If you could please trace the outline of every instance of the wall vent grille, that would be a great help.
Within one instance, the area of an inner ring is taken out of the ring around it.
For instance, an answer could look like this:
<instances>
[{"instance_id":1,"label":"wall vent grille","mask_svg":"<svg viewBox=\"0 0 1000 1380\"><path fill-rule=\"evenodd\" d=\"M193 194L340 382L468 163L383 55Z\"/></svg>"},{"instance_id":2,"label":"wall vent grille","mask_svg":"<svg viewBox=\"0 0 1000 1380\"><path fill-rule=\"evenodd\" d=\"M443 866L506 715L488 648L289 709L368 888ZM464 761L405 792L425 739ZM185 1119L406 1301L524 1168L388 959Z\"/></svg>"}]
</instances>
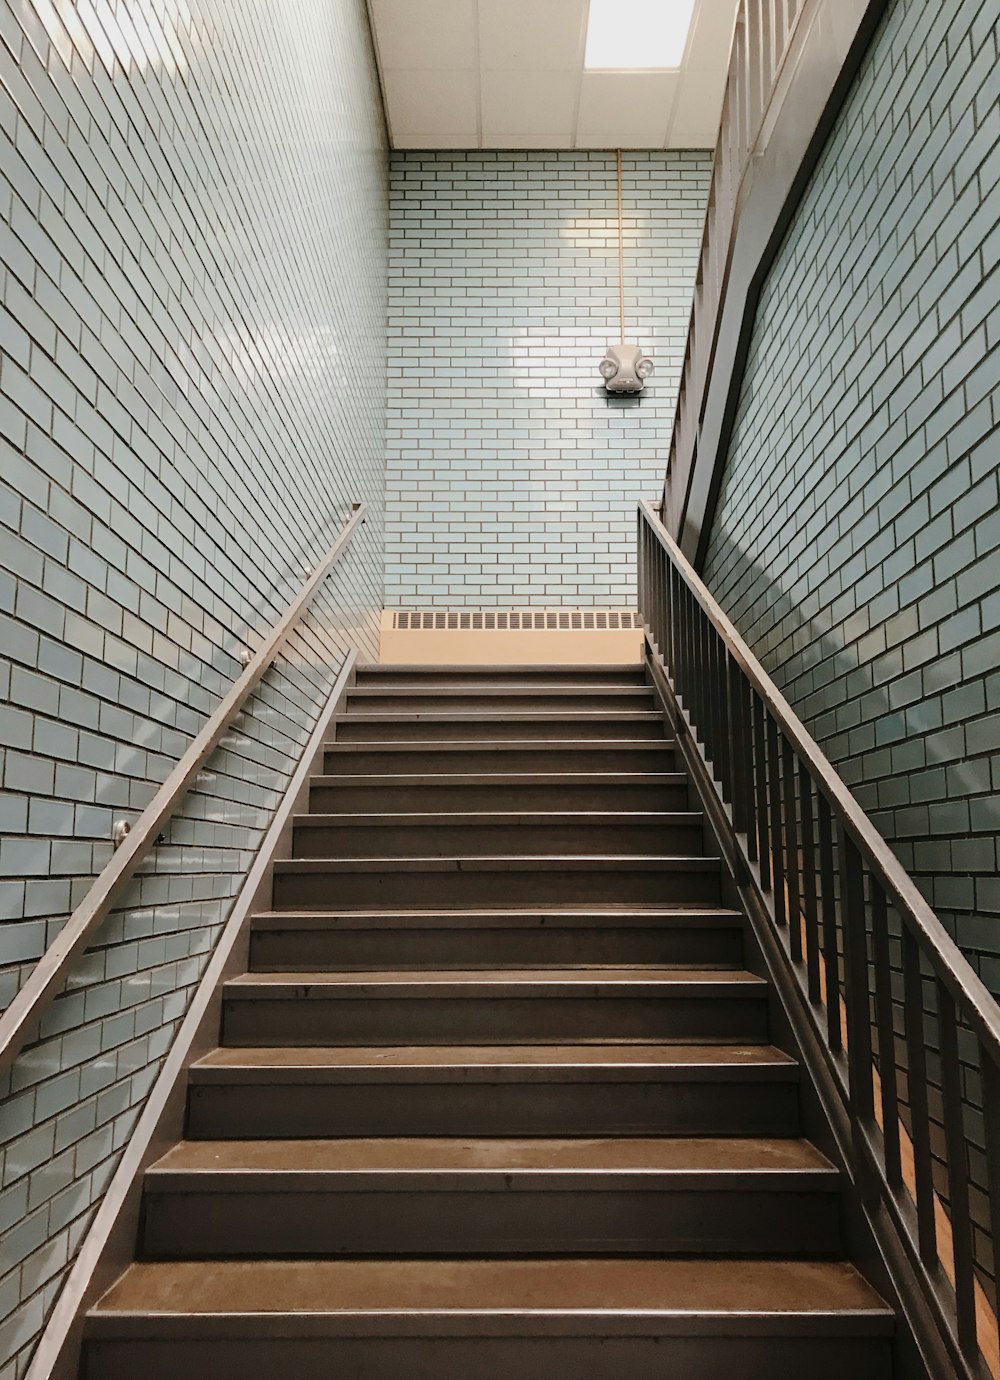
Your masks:
<instances>
[{"instance_id":1,"label":"wall vent grille","mask_svg":"<svg viewBox=\"0 0 1000 1380\"><path fill-rule=\"evenodd\" d=\"M638 613L625 610L574 609L552 609L548 610L391 610L392 629L412 631L540 631L559 632L640 630L642 625Z\"/></svg>"}]
</instances>

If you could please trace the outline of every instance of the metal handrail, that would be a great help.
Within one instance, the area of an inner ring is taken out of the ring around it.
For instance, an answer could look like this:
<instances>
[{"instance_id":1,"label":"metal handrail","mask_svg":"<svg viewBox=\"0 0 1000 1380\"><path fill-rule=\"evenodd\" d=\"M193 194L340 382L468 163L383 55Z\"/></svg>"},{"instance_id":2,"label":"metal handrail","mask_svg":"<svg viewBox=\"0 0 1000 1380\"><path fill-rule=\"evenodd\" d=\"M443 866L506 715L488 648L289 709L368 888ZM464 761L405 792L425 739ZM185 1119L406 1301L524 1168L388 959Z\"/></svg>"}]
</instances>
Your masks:
<instances>
[{"instance_id":1,"label":"metal handrail","mask_svg":"<svg viewBox=\"0 0 1000 1380\"><path fill-rule=\"evenodd\" d=\"M58 934L0 1018L0 1076L8 1070L67 977L72 962L86 946L162 830L172 813L299 621L316 592L364 520L369 505L360 503L339 535L193 741Z\"/></svg>"},{"instance_id":2,"label":"metal handrail","mask_svg":"<svg viewBox=\"0 0 1000 1380\"><path fill-rule=\"evenodd\" d=\"M650 502L639 507L639 608L656 655L753 873L808 1003L811 1021L831 1060L855 1141L856 1170L864 1191L894 1205L893 1221L911 1236L904 1244L948 1333L962 1375L983 1375L982 1348L995 1324L982 1288L971 1213L965 1077L971 1064L982 1074L986 1172L993 1241L1000 1243L1000 1007L833 767L694 570ZM927 1016L936 1016L943 1151L932 1147L927 1090ZM944 1163L950 1216L951 1283L943 1276L939 1257L941 1204L934 1180L934 1159ZM912 1172L902 1162L911 1149L898 1119L897 1040L905 1050L911 1113ZM898 917L901 958L894 975L889 915ZM900 1205L912 1186L915 1198L913 1231Z\"/></svg>"}]
</instances>

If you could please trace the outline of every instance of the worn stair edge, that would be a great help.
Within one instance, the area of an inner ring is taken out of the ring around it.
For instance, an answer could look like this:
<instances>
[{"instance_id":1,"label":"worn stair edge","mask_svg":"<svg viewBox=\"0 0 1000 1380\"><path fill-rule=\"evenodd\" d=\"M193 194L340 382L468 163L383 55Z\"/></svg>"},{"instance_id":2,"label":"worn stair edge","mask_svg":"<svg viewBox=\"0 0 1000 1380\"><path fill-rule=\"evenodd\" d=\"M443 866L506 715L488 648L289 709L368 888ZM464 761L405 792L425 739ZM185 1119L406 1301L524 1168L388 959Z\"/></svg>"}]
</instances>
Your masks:
<instances>
[{"instance_id":1,"label":"worn stair edge","mask_svg":"<svg viewBox=\"0 0 1000 1380\"><path fill-rule=\"evenodd\" d=\"M467 1045L356 1047L352 1046L246 1047L219 1046L191 1065L191 1084L215 1082L223 1074L227 1081L258 1083L279 1081L355 1083L373 1081L484 1083L498 1082L627 1081L721 1082L759 1080L798 1083L800 1076L799 1064L788 1054L766 1043L692 1045L629 1041L618 1044L501 1046Z\"/></svg>"},{"instance_id":2,"label":"worn stair edge","mask_svg":"<svg viewBox=\"0 0 1000 1380\"><path fill-rule=\"evenodd\" d=\"M349 859L284 859L275 864L276 873L300 874L334 872L489 872L534 871L548 873L554 871L619 871L627 873L688 872L719 873L722 859L715 857L672 855L654 856L632 855L522 855L510 856L419 858L368 857Z\"/></svg>"},{"instance_id":3,"label":"worn stair edge","mask_svg":"<svg viewBox=\"0 0 1000 1380\"><path fill-rule=\"evenodd\" d=\"M418 932L427 929L521 929L628 928L656 930L662 928L743 928L743 916L739 911L707 906L681 906L632 912L625 910L594 911L590 910L470 910L351 911L340 914L334 911L288 910L259 912L251 918L254 931L313 929L325 931L348 930L411 929Z\"/></svg>"},{"instance_id":4,"label":"worn stair edge","mask_svg":"<svg viewBox=\"0 0 1000 1380\"><path fill-rule=\"evenodd\" d=\"M232 1336L233 1318L240 1317L240 1335L248 1335L245 1320L258 1319L255 1335L566 1335L648 1335L826 1335L832 1326L867 1336L890 1336L895 1322L889 1309L853 1267L842 1262L694 1260L560 1260L556 1269L548 1259L525 1261L309 1261L306 1270L299 1261L215 1261L209 1270L202 1261L134 1264L88 1315L89 1336L187 1335L196 1320L216 1336Z\"/></svg>"}]
</instances>

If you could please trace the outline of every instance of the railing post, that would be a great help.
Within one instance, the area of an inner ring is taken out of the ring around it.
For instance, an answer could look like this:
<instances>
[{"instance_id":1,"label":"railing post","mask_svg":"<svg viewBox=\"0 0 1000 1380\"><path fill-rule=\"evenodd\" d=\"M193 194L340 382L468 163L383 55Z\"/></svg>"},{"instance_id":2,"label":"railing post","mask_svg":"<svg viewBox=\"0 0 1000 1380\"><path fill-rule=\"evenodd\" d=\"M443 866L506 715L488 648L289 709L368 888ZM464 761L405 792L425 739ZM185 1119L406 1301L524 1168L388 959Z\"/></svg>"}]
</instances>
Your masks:
<instances>
[{"instance_id":1,"label":"railing post","mask_svg":"<svg viewBox=\"0 0 1000 1380\"><path fill-rule=\"evenodd\" d=\"M943 1117L946 1149L948 1193L951 1223L959 1342L966 1356L973 1357L977 1350L974 1261L968 1158L964 1125L957 1019L954 1002L944 983L938 979L937 984Z\"/></svg>"}]
</instances>

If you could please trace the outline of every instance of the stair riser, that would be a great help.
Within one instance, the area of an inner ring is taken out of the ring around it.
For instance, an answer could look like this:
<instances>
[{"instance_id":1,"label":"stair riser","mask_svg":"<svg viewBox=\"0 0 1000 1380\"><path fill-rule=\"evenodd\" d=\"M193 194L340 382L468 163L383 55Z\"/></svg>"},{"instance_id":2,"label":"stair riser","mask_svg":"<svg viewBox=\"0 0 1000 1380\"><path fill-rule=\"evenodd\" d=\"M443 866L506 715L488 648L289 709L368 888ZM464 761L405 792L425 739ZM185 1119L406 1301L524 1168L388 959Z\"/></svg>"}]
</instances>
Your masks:
<instances>
[{"instance_id":1,"label":"stair riser","mask_svg":"<svg viewBox=\"0 0 1000 1380\"><path fill-rule=\"evenodd\" d=\"M633 1039L680 1040L763 1040L767 1035L767 1005L765 999L716 997L622 998L583 997L490 999L486 997L402 999L382 998L249 999L230 995L225 998L223 1014L223 1043L237 1046L382 1045L534 1043Z\"/></svg>"},{"instance_id":2,"label":"stair riser","mask_svg":"<svg viewBox=\"0 0 1000 1380\"><path fill-rule=\"evenodd\" d=\"M554 825L538 824L345 825L300 824L293 832L293 856L319 858L376 858L554 856L649 856L659 854L697 856L703 853L704 836L702 823L619 824L612 821L606 823Z\"/></svg>"},{"instance_id":3,"label":"stair riser","mask_svg":"<svg viewBox=\"0 0 1000 1380\"><path fill-rule=\"evenodd\" d=\"M606 1080L590 1082L550 1081L451 1083L417 1082L342 1083L194 1084L189 1091L188 1136L197 1139L284 1138L354 1136L571 1136L644 1135L703 1136L730 1135L790 1136L800 1134L799 1087L789 1081L665 1081L617 1082Z\"/></svg>"},{"instance_id":4,"label":"stair riser","mask_svg":"<svg viewBox=\"0 0 1000 1380\"><path fill-rule=\"evenodd\" d=\"M358 670L355 683L360 687L386 688L399 687L424 689L472 687L488 689L499 686L521 687L600 686L624 687L643 686L647 683L644 667L637 665L633 668L490 667L440 668L380 668L376 670Z\"/></svg>"},{"instance_id":5,"label":"stair riser","mask_svg":"<svg viewBox=\"0 0 1000 1380\"><path fill-rule=\"evenodd\" d=\"M390 716L362 716L356 714L338 721L334 740L339 743L392 742L411 744L431 741L462 742L528 740L543 742L564 740L568 738L591 741L611 741L623 739L663 740L665 727L660 719L591 719L583 718L548 719L472 718L467 722L457 718L415 720L411 722L394 722ZM577 753L575 757L578 770L581 764L581 754Z\"/></svg>"},{"instance_id":6,"label":"stair riser","mask_svg":"<svg viewBox=\"0 0 1000 1380\"><path fill-rule=\"evenodd\" d=\"M251 969L258 971L317 971L354 968L373 971L391 968L447 968L603 965L616 966L634 963L700 967L737 968L742 963L742 933L740 928L698 928L695 923L689 928L571 928L421 929L256 931L251 939Z\"/></svg>"},{"instance_id":7,"label":"stair riser","mask_svg":"<svg viewBox=\"0 0 1000 1380\"><path fill-rule=\"evenodd\" d=\"M456 750L440 750L430 747L400 746L389 751L363 750L342 753L332 749L323 754L325 774L346 776L377 774L437 774L499 772L538 772L551 773L589 771L676 771L676 748L652 742L640 750L597 744L586 750L584 762L578 749L552 746L539 742L538 747L491 750L471 743Z\"/></svg>"},{"instance_id":8,"label":"stair riser","mask_svg":"<svg viewBox=\"0 0 1000 1380\"><path fill-rule=\"evenodd\" d=\"M585 694L572 694L555 691L530 690L523 693L512 691L501 694L471 689L461 694L449 694L445 697L432 691L425 693L379 693L375 695L348 693L347 710L352 713L406 713L455 711L492 714L499 718L511 713L570 711L619 711L652 710L654 705L653 691L633 688L609 689L589 691Z\"/></svg>"},{"instance_id":9,"label":"stair riser","mask_svg":"<svg viewBox=\"0 0 1000 1380\"><path fill-rule=\"evenodd\" d=\"M499 779L487 785L426 785L402 786L376 784L360 786L313 787L310 794L310 810L315 813L414 812L473 812L487 810L517 812L547 810L604 812L688 809L690 795L686 785L577 785L565 780L545 785L510 785Z\"/></svg>"},{"instance_id":10,"label":"stair riser","mask_svg":"<svg viewBox=\"0 0 1000 1380\"><path fill-rule=\"evenodd\" d=\"M817 1380L884 1380L893 1372L889 1339L839 1336L836 1319L814 1337L784 1337L778 1322L775 1337L713 1337L707 1321L705 1335L674 1337L609 1337L602 1333L600 1320L579 1323L593 1335L552 1338L477 1337L448 1339L412 1337L339 1339L283 1337L242 1339L205 1337L197 1319L190 1321L187 1338L87 1342L82 1380L219 1380L245 1380L249 1377L295 1376L296 1380L401 1380L504 1380L504 1376L525 1380L661 1380L766 1380L801 1374Z\"/></svg>"},{"instance_id":11,"label":"stair riser","mask_svg":"<svg viewBox=\"0 0 1000 1380\"><path fill-rule=\"evenodd\" d=\"M428 1186L379 1192L281 1190L211 1192L196 1185L162 1193L146 1178L142 1256L147 1259L248 1256L376 1255L524 1255L669 1253L828 1256L841 1250L837 1194L826 1189L759 1187L663 1191L582 1186L578 1189L521 1191L517 1186L490 1190L436 1191L430 1176Z\"/></svg>"},{"instance_id":12,"label":"stair riser","mask_svg":"<svg viewBox=\"0 0 1000 1380\"><path fill-rule=\"evenodd\" d=\"M642 872L554 869L517 871L363 872L299 873L283 870L279 863L274 875L274 905L276 909L366 909L379 908L460 909L495 905L499 896L510 906L560 906L567 908L592 905L687 904L719 905L720 883L718 872Z\"/></svg>"}]
</instances>

